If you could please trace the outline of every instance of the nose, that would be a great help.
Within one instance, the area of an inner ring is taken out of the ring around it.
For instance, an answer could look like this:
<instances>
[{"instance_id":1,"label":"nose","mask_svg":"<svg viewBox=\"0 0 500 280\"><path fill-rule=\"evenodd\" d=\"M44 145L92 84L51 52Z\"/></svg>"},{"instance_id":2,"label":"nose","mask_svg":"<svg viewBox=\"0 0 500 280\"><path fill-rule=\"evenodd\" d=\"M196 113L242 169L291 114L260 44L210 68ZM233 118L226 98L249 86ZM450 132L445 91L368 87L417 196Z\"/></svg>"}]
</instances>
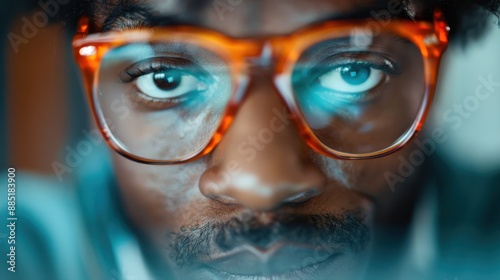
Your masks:
<instances>
[{"instance_id":1,"label":"nose","mask_svg":"<svg viewBox=\"0 0 500 280\"><path fill-rule=\"evenodd\" d=\"M285 203L296 203L303 202L321 193L326 185L326 177L310 160L307 146L300 136L269 79L261 78L252 82L247 90L247 95L231 126L216 149L210 155L209 166L202 175L199 182L200 191L207 197L223 203L238 204L253 210L262 211L274 209Z\"/></svg>"}]
</instances>

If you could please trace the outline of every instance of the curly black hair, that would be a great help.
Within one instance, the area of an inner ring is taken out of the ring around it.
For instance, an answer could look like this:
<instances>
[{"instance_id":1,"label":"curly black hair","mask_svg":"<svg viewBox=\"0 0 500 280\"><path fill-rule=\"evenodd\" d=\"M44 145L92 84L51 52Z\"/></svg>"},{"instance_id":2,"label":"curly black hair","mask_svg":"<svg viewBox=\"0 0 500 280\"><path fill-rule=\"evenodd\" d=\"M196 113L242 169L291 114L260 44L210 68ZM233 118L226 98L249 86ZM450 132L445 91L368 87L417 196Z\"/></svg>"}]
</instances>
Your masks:
<instances>
[{"instance_id":1,"label":"curly black hair","mask_svg":"<svg viewBox=\"0 0 500 280\"><path fill-rule=\"evenodd\" d=\"M426 7L426 10L432 11L435 7L441 9L451 29L450 36L452 42L457 42L465 43L479 38L488 27L488 21L495 20L500 29L500 0L400 0L407 3L414 3ZM63 21L69 27L74 27L77 19L80 15L85 14L92 15L96 5L101 2L107 2L107 0L66 0L70 3L61 6L61 8L55 20ZM127 0L118 0L119 4L126 4Z\"/></svg>"},{"instance_id":2,"label":"curly black hair","mask_svg":"<svg viewBox=\"0 0 500 280\"><path fill-rule=\"evenodd\" d=\"M450 35L452 41L458 41L465 42L471 40L478 39L484 32L487 28L486 27L489 19L496 19L496 24L500 29L500 0L422 0L432 7L440 8L444 13L446 21L451 28ZM492 14L495 17L491 17Z\"/></svg>"}]
</instances>

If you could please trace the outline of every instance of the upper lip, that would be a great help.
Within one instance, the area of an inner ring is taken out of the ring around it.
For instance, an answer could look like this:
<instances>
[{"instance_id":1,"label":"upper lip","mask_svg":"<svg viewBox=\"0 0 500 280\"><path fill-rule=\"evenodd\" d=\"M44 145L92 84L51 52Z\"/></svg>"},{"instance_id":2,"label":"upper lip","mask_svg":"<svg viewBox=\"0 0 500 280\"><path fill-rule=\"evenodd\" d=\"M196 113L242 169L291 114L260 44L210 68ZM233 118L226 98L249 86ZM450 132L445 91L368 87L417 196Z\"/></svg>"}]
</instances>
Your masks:
<instances>
[{"instance_id":1,"label":"upper lip","mask_svg":"<svg viewBox=\"0 0 500 280\"><path fill-rule=\"evenodd\" d=\"M222 252L216 256L212 256L208 259L203 261L203 263L217 272L231 275L250 276L274 276L283 275L292 271L299 271L306 268L310 268L329 261L342 254L343 250L336 248L326 248L320 245L306 244L282 243L278 243L266 248L260 248L249 245L244 245L235 248L227 252Z\"/></svg>"}]
</instances>

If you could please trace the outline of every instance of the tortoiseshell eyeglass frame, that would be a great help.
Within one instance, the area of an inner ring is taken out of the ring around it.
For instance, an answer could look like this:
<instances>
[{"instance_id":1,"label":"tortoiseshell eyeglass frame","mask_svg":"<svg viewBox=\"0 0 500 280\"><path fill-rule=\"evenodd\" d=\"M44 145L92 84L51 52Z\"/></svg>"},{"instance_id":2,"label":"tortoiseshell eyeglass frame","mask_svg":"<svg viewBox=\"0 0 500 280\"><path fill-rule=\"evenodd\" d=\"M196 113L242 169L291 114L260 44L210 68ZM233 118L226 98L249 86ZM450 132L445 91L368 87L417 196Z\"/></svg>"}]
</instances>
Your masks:
<instances>
[{"instance_id":1,"label":"tortoiseshell eyeglass frame","mask_svg":"<svg viewBox=\"0 0 500 280\"><path fill-rule=\"evenodd\" d=\"M188 26L159 27L92 34L88 34L88 17L81 18L73 42L74 55L82 72L88 100L95 120L99 129L107 143L112 149L129 159L140 163L165 165L189 162L208 154L216 147L231 124L246 94L246 88L251 78L248 72L249 58L259 58L266 46L272 48L274 67L273 81L279 95L290 114L298 130L308 145L321 154L334 158L347 160L379 158L390 154L406 146L421 131L433 99L441 57L448 44L448 27L440 11L434 11L434 22L403 20L393 20L389 23L379 26L379 31L394 34L412 43L420 50L423 60L425 84L423 101L418 113L410 129L389 147L375 152L360 154L343 153L330 148L319 141L305 121L293 94L291 75L297 61L305 50L317 43L332 38L332 34L348 34L357 29L365 30L372 20L345 20L329 21L301 29L288 35L251 39L233 38L224 34L203 28ZM157 160L140 157L131 153L115 139L97 105L95 96L98 91L98 73L102 59L111 50L126 44L159 41L196 43L217 55L227 63L232 77L232 91L221 122L209 141L201 148L184 157L168 160Z\"/></svg>"}]
</instances>

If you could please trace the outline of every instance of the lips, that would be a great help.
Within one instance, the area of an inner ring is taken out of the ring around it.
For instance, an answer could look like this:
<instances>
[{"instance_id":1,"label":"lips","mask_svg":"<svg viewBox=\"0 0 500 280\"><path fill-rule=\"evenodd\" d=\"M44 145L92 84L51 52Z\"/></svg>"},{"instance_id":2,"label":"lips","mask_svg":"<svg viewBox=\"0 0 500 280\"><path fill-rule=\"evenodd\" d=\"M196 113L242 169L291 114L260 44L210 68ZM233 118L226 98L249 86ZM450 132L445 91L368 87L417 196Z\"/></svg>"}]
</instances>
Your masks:
<instances>
[{"instance_id":1,"label":"lips","mask_svg":"<svg viewBox=\"0 0 500 280\"><path fill-rule=\"evenodd\" d=\"M285 279L289 279L292 274L296 276L307 269L307 275L330 265L342 255L343 250L327 248L318 245L281 243L265 249L248 245L244 245L236 248L209 261L204 264L211 269L222 278L230 276L237 279L239 275L243 279L247 276L257 276L275 279L281 276Z\"/></svg>"},{"instance_id":2,"label":"lips","mask_svg":"<svg viewBox=\"0 0 500 280\"><path fill-rule=\"evenodd\" d=\"M343 271L357 261L357 256L366 249L370 239L370 231L361 218L355 213L345 212L340 215L321 214L315 215L299 215L275 214L271 220L263 219L262 215L253 213L249 216L237 216L227 221L207 223L202 225L182 230L173 236L170 258L175 262L178 268L188 275L195 275L199 279L311 279L311 275L316 275L316 279L328 279L331 273L338 275L338 271ZM359 279L343 277L338 279ZM190 277L181 277L185 279Z\"/></svg>"}]
</instances>

